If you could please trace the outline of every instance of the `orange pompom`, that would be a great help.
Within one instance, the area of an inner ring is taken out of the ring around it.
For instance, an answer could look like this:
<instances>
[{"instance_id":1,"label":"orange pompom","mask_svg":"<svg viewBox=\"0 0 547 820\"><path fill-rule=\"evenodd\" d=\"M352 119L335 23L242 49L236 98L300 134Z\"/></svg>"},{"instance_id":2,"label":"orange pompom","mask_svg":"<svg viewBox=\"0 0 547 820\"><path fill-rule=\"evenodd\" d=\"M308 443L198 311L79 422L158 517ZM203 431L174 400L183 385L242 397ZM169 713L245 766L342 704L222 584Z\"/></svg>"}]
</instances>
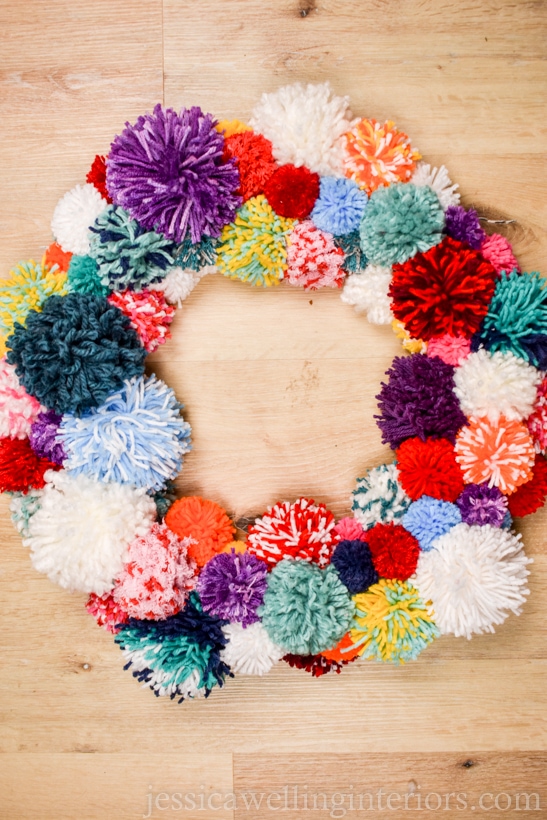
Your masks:
<instances>
[{"instance_id":1,"label":"orange pompom","mask_svg":"<svg viewBox=\"0 0 547 820\"><path fill-rule=\"evenodd\" d=\"M327 660L339 662L348 661L352 660L359 655L362 650L362 645L355 645L351 638L350 633L346 633L336 646L321 653Z\"/></svg>"},{"instance_id":2,"label":"orange pompom","mask_svg":"<svg viewBox=\"0 0 547 820\"><path fill-rule=\"evenodd\" d=\"M490 486L497 486L504 494L510 494L518 487L531 479L535 458L534 444L526 427L522 422L509 420L502 416L496 424L486 419L471 418L468 426L461 429L456 438L456 458L462 469L466 483L486 483Z\"/></svg>"},{"instance_id":3,"label":"orange pompom","mask_svg":"<svg viewBox=\"0 0 547 820\"><path fill-rule=\"evenodd\" d=\"M355 180L360 187L371 193L381 186L388 186L393 183L409 181L415 169L415 164L421 157L418 151L412 148L408 136L396 128L393 122L387 121L382 124L373 119L361 119L344 135L346 176Z\"/></svg>"},{"instance_id":4,"label":"orange pompom","mask_svg":"<svg viewBox=\"0 0 547 820\"><path fill-rule=\"evenodd\" d=\"M60 245L54 242L45 251L43 262L44 267L47 267L50 271L54 265L57 265L57 273L65 273L69 270L70 261L73 255L72 253L63 251Z\"/></svg>"},{"instance_id":5,"label":"orange pompom","mask_svg":"<svg viewBox=\"0 0 547 820\"><path fill-rule=\"evenodd\" d=\"M222 551L227 544L232 541L235 530L225 511L218 504L197 496L191 496L179 499L172 504L165 517L165 522L171 531L181 537L191 537L196 542L188 548L188 555L195 560L199 567L204 566L213 556Z\"/></svg>"}]
</instances>

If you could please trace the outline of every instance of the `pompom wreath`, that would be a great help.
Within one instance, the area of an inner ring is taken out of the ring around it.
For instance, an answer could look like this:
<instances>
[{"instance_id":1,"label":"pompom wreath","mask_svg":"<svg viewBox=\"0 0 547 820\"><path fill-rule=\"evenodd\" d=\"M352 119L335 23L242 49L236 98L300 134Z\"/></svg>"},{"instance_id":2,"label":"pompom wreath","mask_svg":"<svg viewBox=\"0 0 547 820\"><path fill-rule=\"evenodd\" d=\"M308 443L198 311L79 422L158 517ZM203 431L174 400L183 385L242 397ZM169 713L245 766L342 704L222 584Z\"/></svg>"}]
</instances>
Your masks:
<instances>
[{"instance_id":1,"label":"pompom wreath","mask_svg":"<svg viewBox=\"0 0 547 820\"><path fill-rule=\"evenodd\" d=\"M322 287L341 287L346 274L342 267L344 259L343 251L336 245L331 235L322 232L309 220L297 224L290 234L288 240L288 266L286 278L290 284L301 286L308 291L315 291Z\"/></svg>"},{"instance_id":2,"label":"pompom wreath","mask_svg":"<svg viewBox=\"0 0 547 820\"><path fill-rule=\"evenodd\" d=\"M486 484L467 484L456 502L461 514L462 521L467 524L482 526L487 524L496 527L501 527L506 519L508 504L507 497L496 487L490 487Z\"/></svg>"},{"instance_id":3,"label":"pompom wreath","mask_svg":"<svg viewBox=\"0 0 547 820\"><path fill-rule=\"evenodd\" d=\"M427 355L430 357L437 357L446 363L456 367L464 361L468 356L471 350L471 345L470 340L460 336L453 336L450 334L446 333L440 336L431 337L427 343Z\"/></svg>"},{"instance_id":4,"label":"pompom wreath","mask_svg":"<svg viewBox=\"0 0 547 820\"><path fill-rule=\"evenodd\" d=\"M194 542L189 546L188 553L196 562L198 567L202 567L228 544L232 540L235 530L225 511L217 503L194 496L189 496L176 500L165 515L165 522L170 529L181 537L190 537Z\"/></svg>"},{"instance_id":5,"label":"pompom wreath","mask_svg":"<svg viewBox=\"0 0 547 820\"><path fill-rule=\"evenodd\" d=\"M83 256L73 255L70 262L67 279L67 289L71 292L89 294L99 296L106 296L110 292L110 288L102 283L99 274L99 269L96 261L91 256L87 255Z\"/></svg>"},{"instance_id":6,"label":"pompom wreath","mask_svg":"<svg viewBox=\"0 0 547 820\"><path fill-rule=\"evenodd\" d=\"M113 634L117 634L122 624L127 623L129 616L127 612L115 601L111 593L106 593L100 596L92 593L89 598L86 604L86 609L91 616L95 619L98 625Z\"/></svg>"},{"instance_id":7,"label":"pompom wreath","mask_svg":"<svg viewBox=\"0 0 547 820\"><path fill-rule=\"evenodd\" d=\"M24 438L29 435L32 423L36 418L42 409L40 403L33 397L29 395L20 383L13 366L3 359L0 362L0 437Z\"/></svg>"},{"instance_id":8,"label":"pompom wreath","mask_svg":"<svg viewBox=\"0 0 547 820\"><path fill-rule=\"evenodd\" d=\"M263 625L273 642L288 652L301 655L314 654L333 647L348 630L354 611L354 606L334 567L328 567L323 570L316 565L305 561L286 558L275 566L270 573L263 606L259 611Z\"/></svg>"},{"instance_id":9,"label":"pompom wreath","mask_svg":"<svg viewBox=\"0 0 547 820\"><path fill-rule=\"evenodd\" d=\"M416 659L421 652L439 635L439 630L433 621L419 593L411 583L398 580L382 579L365 593L355 596L354 601L356 610L354 623L351 630L352 639L364 658L397 664Z\"/></svg>"},{"instance_id":10,"label":"pompom wreath","mask_svg":"<svg viewBox=\"0 0 547 820\"><path fill-rule=\"evenodd\" d=\"M249 130L227 136L225 140L224 149L225 156L235 159L235 163L239 174L239 186L237 192L241 195L243 202L254 196L264 193L264 188L277 166L273 158L271 142L264 137Z\"/></svg>"},{"instance_id":11,"label":"pompom wreath","mask_svg":"<svg viewBox=\"0 0 547 820\"><path fill-rule=\"evenodd\" d=\"M127 317L103 298L75 293L64 297L54 296L47 300L41 312L32 311L27 318L26 327L17 324L12 335L8 339L8 361L15 366L18 377L28 393L36 397L43 405L59 413L69 412L77 414L101 404L109 394L120 387L124 380L141 374L146 353Z\"/></svg>"},{"instance_id":12,"label":"pompom wreath","mask_svg":"<svg viewBox=\"0 0 547 820\"><path fill-rule=\"evenodd\" d=\"M446 333L469 338L478 330L482 319L486 315L494 291L497 275L495 269L475 251L447 236L442 242L424 253L419 253L413 258L402 264L394 265L390 294L394 316L402 322L413 337L426 340Z\"/></svg>"},{"instance_id":13,"label":"pompom wreath","mask_svg":"<svg viewBox=\"0 0 547 820\"><path fill-rule=\"evenodd\" d=\"M369 193L376 191L380 187L396 183L409 181L415 169L415 164L421 157L418 151L412 148L408 135L397 129L391 120L382 124L373 119L361 119L343 136L344 152L344 162L346 174L354 180Z\"/></svg>"},{"instance_id":14,"label":"pompom wreath","mask_svg":"<svg viewBox=\"0 0 547 820\"><path fill-rule=\"evenodd\" d=\"M111 590L115 579L121 572L129 543L149 531L154 521L155 507L153 500L142 490L126 485L99 483L83 475L75 476L65 471L57 472L47 472L39 509L30 519L28 536L23 543L30 548L33 566L63 588L101 595Z\"/></svg>"},{"instance_id":15,"label":"pompom wreath","mask_svg":"<svg viewBox=\"0 0 547 820\"><path fill-rule=\"evenodd\" d=\"M402 524L417 540L421 550L428 551L434 547L437 538L447 532L454 526L462 521L462 516L459 508L454 504L440 500L424 495L418 500L412 503L402 519Z\"/></svg>"},{"instance_id":16,"label":"pompom wreath","mask_svg":"<svg viewBox=\"0 0 547 820\"><path fill-rule=\"evenodd\" d=\"M320 194L314 206L310 218L319 229L337 236L343 235L358 230L368 202L367 196L352 180L325 176L320 179Z\"/></svg>"},{"instance_id":17,"label":"pompom wreath","mask_svg":"<svg viewBox=\"0 0 547 820\"><path fill-rule=\"evenodd\" d=\"M204 610L231 622L241 623L245 627L258 621L257 609L262 605L267 585L267 565L255 556L247 552L239 553L233 548L229 553L223 552L212 557L204 567L199 577L197 587Z\"/></svg>"},{"instance_id":18,"label":"pompom wreath","mask_svg":"<svg viewBox=\"0 0 547 820\"><path fill-rule=\"evenodd\" d=\"M296 83L281 88L271 93L264 93L253 111L250 123L255 130L271 141L275 159L281 164L304 165L313 172L324 175L340 174L342 166L342 154L340 138L350 127L351 113L348 108L349 98L334 95L329 83L304 85Z\"/></svg>"},{"instance_id":19,"label":"pompom wreath","mask_svg":"<svg viewBox=\"0 0 547 820\"><path fill-rule=\"evenodd\" d=\"M261 676L268 673L274 665L280 661L284 654L282 649L273 643L264 627L259 622L255 622L245 628L239 623L230 623L223 627L224 634L228 642L220 654L221 659L237 674Z\"/></svg>"},{"instance_id":20,"label":"pompom wreath","mask_svg":"<svg viewBox=\"0 0 547 820\"><path fill-rule=\"evenodd\" d=\"M102 212L107 208L108 204L93 184L88 183L84 185L78 185L66 193L59 201L55 209L51 224L52 233L63 251L79 255L88 255L90 248L90 228Z\"/></svg>"},{"instance_id":21,"label":"pompom wreath","mask_svg":"<svg viewBox=\"0 0 547 820\"><path fill-rule=\"evenodd\" d=\"M423 441L418 438L411 438L403 442L397 451L397 465L400 483L404 491L414 502L425 495L441 500L454 502L463 490L464 484L463 473L457 461L453 445L446 439L430 439Z\"/></svg>"},{"instance_id":22,"label":"pompom wreath","mask_svg":"<svg viewBox=\"0 0 547 820\"><path fill-rule=\"evenodd\" d=\"M544 452L547 448L547 377L545 377L539 386L533 410L527 421L528 428L538 452Z\"/></svg>"},{"instance_id":23,"label":"pompom wreath","mask_svg":"<svg viewBox=\"0 0 547 820\"><path fill-rule=\"evenodd\" d=\"M417 186L429 186L437 195L442 208L446 211L451 205L458 205L460 201L460 195L458 191L459 185L452 183L445 165L441 165L439 169L424 162L418 162L415 170L410 181Z\"/></svg>"},{"instance_id":24,"label":"pompom wreath","mask_svg":"<svg viewBox=\"0 0 547 820\"><path fill-rule=\"evenodd\" d=\"M89 171L86 176L86 182L93 184L102 197L109 205L113 202L108 192L106 185L106 158L102 155L96 155Z\"/></svg>"},{"instance_id":25,"label":"pompom wreath","mask_svg":"<svg viewBox=\"0 0 547 820\"><path fill-rule=\"evenodd\" d=\"M157 232L179 243L189 234L193 242L198 242L203 235L217 237L224 226L232 220L241 200L235 192L239 184L239 177L234 160L223 158L224 137L213 128L216 124L211 114L204 114L200 108L181 109L180 114L170 108L164 109L159 103L152 112L139 117L134 125L126 124L126 129L112 142L107 164L107 186L114 202L124 208L145 230Z\"/></svg>"},{"instance_id":26,"label":"pompom wreath","mask_svg":"<svg viewBox=\"0 0 547 820\"><path fill-rule=\"evenodd\" d=\"M469 638L474 634L494 632L494 626L502 624L511 610L518 615L528 593L526 584L529 572L525 566L530 562L523 553L520 542L521 536L489 525L473 526L461 523L439 538L433 550L421 553L415 580L416 586L424 600L432 602L429 609L442 634L452 634Z\"/></svg>"},{"instance_id":27,"label":"pompom wreath","mask_svg":"<svg viewBox=\"0 0 547 820\"><path fill-rule=\"evenodd\" d=\"M378 467L370 469L363 478L358 478L356 488L352 494L352 512L359 523L367 530L377 523L388 523L400 521L411 502L403 489L399 480L399 473L396 464L384 464Z\"/></svg>"},{"instance_id":28,"label":"pompom wreath","mask_svg":"<svg viewBox=\"0 0 547 820\"><path fill-rule=\"evenodd\" d=\"M445 229L447 235L458 241L466 244L470 247L476 250L480 249L486 239L486 235L480 224L477 213L474 209L465 210L461 205L453 205L446 210L445 217L446 222Z\"/></svg>"},{"instance_id":29,"label":"pompom wreath","mask_svg":"<svg viewBox=\"0 0 547 820\"><path fill-rule=\"evenodd\" d=\"M43 261L43 265L48 269L57 273L67 273L73 254L70 252L65 252L58 243L54 242L49 245L44 254Z\"/></svg>"},{"instance_id":30,"label":"pompom wreath","mask_svg":"<svg viewBox=\"0 0 547 820\"><path fill-rule=\"evenodd\" d=\"M324 654L320 653L315 655L305 655L289 653L283 656L283 659L290 667L305 671L315 677L320 677L331 672L340 673L346 662L333 660L326 658Z\"/></svg>"},{"instance_id":31,"label":"pompom wreath","mask_svg":"<svg viewBox=\"0 0 547 820\"><path fill-rule=\"evenodd\" d=\"M0 438L0 492L20 492L25 493L30 489L39 489L44 487L45 481L44 476L45 472L51 469L57 469L57 466L46 459L38 457L31 447L28 438L19 439L7 438Z\"/></svg>"},{"instance_id":32,"label":"pompom wreath","mask_svg":"<svg viewBox=\"0 0 547 820\"><path fill-rule=\"evenodd\" d=\"M123 652L126 669L132 668L134 677L142 683L147 684L156 696L168 696L172 699L179 698L179 703L187 698L207 697L215 686L222 686L227 675L231 674L228 665L221 659L220 654L227 644L227 639L223 631L224 622L203 612L198 597L192 594L182 611L163 621L129 619L121 628L115 639Z\"/></svg>"},{"instance_id":33,"label":"pompom wreath","mask_svg":"<svg viewBox=\"0 0 547 820\"><path fill-rule=\"evenodd\" d=\"M67 291L65 275L52 272L41 264L36 264L33 260L21 263L11 270L7 278L0 280L0 336L5 337L12 333L16 323L25 324L27 316L31 311L39 312L47 299L53 295L64 295Z\"/></svg>"},{"instance_id":34,"label":"pompom wreath","mask_svg":"<svg viewBox=\"0 0 547 820\"><path fill-rule=\"evenodd\" d=\"M425 441L428 438L448 438L453 444L457 433L466 422L466 418L460 407L454 392L454 368L436 357L432 358L418 354L407 357L397 357L393 359L391 368L387 372L388 382L382 382L382 390L377 396L380 415L374 417L382 433L382 441L395 449L407 438L418 437Z\"/></svg>"},{"instance_id":35,"label":"pompom wreath","mask_svg":"<svg viewBox=\"0 0 547 820\"><path fill-rule=\"evenodd\" d=\"M498 274L503 271L510 272L514 270L521 271L517 260L513 253L511 245L506 238L496 233L489 236L486 236L480 248L480 252L483 257L492 264Z\"/></svg>"},{"instance_id":36,"label":"pompom wreath","mask_svg":"<svg viewBox=\"0 0 547 820\"><path fill-rule=\"evenodd\" d=\"M417 539L400 524L388 523L390 524L379 523L367 531L367 539L374 566L380 576L386 578L396 578L400 580L406 580L413 574L416 568L420 547Z\"/></svg>"},{"instance_id":37,"label":"pompom wreath","mask_svg":"<svg viewBox=\"0 0 547 820\"><path fill-rule=\"evenodd\" d=\"M92 227L89 253L98 265L98 273L101 283L110 290L123 291L127 289L139 291L145 289L147 285L160 281L174 263L176 251L176 245L153 230L147 231L122 208L112 205L101 214Z\"/></svg>"},{"instance_id":38,"label":"pompom wreath","mask_svg":"<svg viewBox=\"0 0 547 820\"><path fill-rule=\"evenodd\" d=\"M31 518L40 507L42 492L38 489L30 489L25 493L17 492L12 494L10 502L10 507L11 519L18 532L25 538L29 535L29 523Z\"/></svg>"},{"instance_id":39,"label":"pompom wreath","mask_svg":"<svg viewBox=\"0 0 547 820\"><path fill-rule=\"evenodd\" d=\"M174 308L167 303L164 295L160 292L144 291L137 293L129 290L112 294L107 301L119 308L130 320L131 326L136 330L143 346L148 353L153 352L171 336L169 327L174 317Z\"/></svg>"},{"instance_id":40,"label":"pompom wreath","mask_svg":"<svg viewBox=\"0 0 547 820\"><path fill-rule=\"evenodd\" d=\"M466 483L486 483L491 487L496 485L504 494L510 494L519 486L531 479L535 455L534 445L527 429L522 422L509 420L502 416L495 423L486 419L470 418L469 426L462 429L456 439L456 458L462 469Z\"/></svg>"},{"instance_id":41,"label":"pompom wreath","mask_svg":"<svg viewBox=\"0 0 547 820\"><path fill-rule=\"evenodd\" d=\"M532 470L532 476L529 481L522 485L513 493L508 497L508 505L509 511L513 517L523 517L533 513L544 505L547 495L547 462L544 456L537 454Z\"/></svg>"},{"instance_id":42,"label":"pompom wreath","mask_svg":"<svg viewBox=\"0 0 547 820\"><path fill-rule=\"evenodd\" d=\"M226 226L222 233L221 241L217 249L218 259L217 264L221 273L232 279L240 279L256 286L268 286L277 284L283 279L287 264L287 246L286 239L295 221L282 218L275 213L262 194L249 200L238 210L234 223Z\"/></svg>"},{"instance_id":43,"label":"pompom wreath","mask_svg":"<svg viewBox=\"0 0 547 820\"><path fill-rule=\"evenodd\" d=\"M368 321L374 324L390 324L394 318L391 309L391 301L388 294L391 280L391 269L375 265L368 265L363 271L351 275L346 278L341 296L343 302L354 306L356 312L366 312Z\"/></svg>"},{"instance_id":44,"label":"pompom wreath","mask_svg":"<svg viewBox=\"0 0 547 820\"><path fill-rule=\"evenodd\" d=\"M542 375L532 366L510 352L499 352L493 353L481 349L471 355L454 371L454 391L460 402L461 407L466 416L484 417L496 424L502 415L509 420L521 420L527 418L532 412Z\"/></svg>"},{"instance_id":45,"label":"pompom wreath","mask_svg":"<svg viewBox=\"0 0 547 820\"><path fill-rule=\"evenodd\" d=\"M287 502L279 502L266 510L262 517L257 518L248 530L248 550L271 566L276 564L285 557L289 557L315 563L322 567L328 565L333 548L339 539L334 531L335 518L322 502L316 505L313 500L301 498L293 503Z\"/></svg>"},{"instance_id":46,"label":"pompom wreath","mask_svg":"<svg viewBox=\"0 0 547 820\"><path fill-rule=\"evenodd\" d=\"M378 573L374 566L369 546L365 541L358 539L356 540L341 540L335 549L331 559L331 563L337 571L340 579L351 595L366 591L370 586L378 581Z\"/></svg>"},{"instance_id":47,"label":"pompom wreath","mask_svg":"<svg viewBox=\"0 0 547 820\"><path fill-rule=\"evenodd\" d=\"M264 194L270 205L277 214L285 218L304 219L309 216L319 195L319 176L303 166L299 167L289 164L277 168L269 178L264 188Z\"/></svg>"},{"instance_id":48,"label":"pompom wreath","mask_svg":"<svg viewBox=\"0 0 547 820\"><path fill-rule=\"evenodd\" d=\"M46 411L39 414L31 427L29 437L31 446L34 451L39 457L48 459L55 464L61 466L67 457L62 442L58 440L59 428L63 417L53 411Z\"/></svg>"},{"instance_id":49,"label":"pompom wreath","mask_svg":"<svg viewBox=\"0 0 547 820\"><path fill-rule=\"evenodd\" d=\"M145 535L140 536L129 544L122 572L118 575L112 594L114 600L130 617L142 619L164 619L179 612L185 604L189 593L195 586L196 565L187 555L190 539L181 539L164 524L155 523Z\"/></svg>"}]
</instances>

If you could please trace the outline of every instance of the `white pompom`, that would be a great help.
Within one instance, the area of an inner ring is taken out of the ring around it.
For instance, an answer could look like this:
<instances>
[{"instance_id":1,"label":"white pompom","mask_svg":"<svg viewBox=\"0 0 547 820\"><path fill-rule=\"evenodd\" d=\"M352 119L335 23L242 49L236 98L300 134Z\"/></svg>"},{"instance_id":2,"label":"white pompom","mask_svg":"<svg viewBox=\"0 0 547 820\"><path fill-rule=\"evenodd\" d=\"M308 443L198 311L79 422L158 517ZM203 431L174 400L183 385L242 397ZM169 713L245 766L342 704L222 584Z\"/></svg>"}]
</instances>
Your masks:
<instances>
[{"instance_id":1,"label":"white pompom","mask_svg":"<svg viewBox=\"0 0 547 820\"><path fill-rule=\"evenodd\" d=\"M149 289L163 292L166 301L180 308L183 302L190 294L202 278L206 275L218 272L216 266L206 266L197 271L176 267L172 268L164 279L159 282L149 286Z\"/></svg>"},{"instance_id":2,"label":"white pompom","mask_svg":"<svg viewBox=\"0 0 547 820\"><path fill-rule=\"evenodd\" d=\"M438 197L442 208L446 211L448 207L458 205L460 201L460 195L457 190L459 185L452 182L444 165L439 168L434 167L424 162L419 162L413 175L410 181L414 185L423 187L428 186L434 190Z\"/></svg>"},{"instance_id":3,"label":"white pompom","mask_svg":"<svg viewBox=\"0 0 547 820\"><path fill-rule=\"evenodd\" d=\"M341 295L341 299L345 304L353 305L357 313L366 312L368 320L374 324L391 324L394 318L391 308L391 302L388 292L392 276L392 271L390 267L384 267L376 265L369 265L360 273L347 276Z\"/></svg>"},{"instance_id":4,"label":"white pompom","mask_svg":"<svg viewBox=\"0 0 547 820\"><path fill-rule=\"evenodd\" d=\"M108 205L107 201L103 199L94 185L87 183L83 185L78 185L66 193L58 202L52 218L51 227L54 236L63 251L85 256L90 252L89 235L89 230L99 215Z\"/></svg>"},{"instance_id":5,"label":"white pompom","mask_svg":"<svg viewBox=\"0 0 547 820\"><path fill-rule=\"evenodd\" d=\"M23 543L31 549L33 566L63 588L101 595L111 590L115 579L122 569L129 543L149 531L155 519L156 511L154 501L144 490L125 485L100 483L83 475L74 476L65 471L49 471L45 473L46 484L42 492L40 507L31 518L28 527L28 536Z\"/></svg>"},{"instance_id":6,"label":"white pompom","mask_svg":"<svg viewBox=\"0 0 547 820\"><path fill-rule=\"evenodd\" d=\"M431 602L430 611L442 633L470 638L474 634L494 632L494 626L503 623L511 611L518 615L528 595L527 582L528 571L526 567L532 561L524 555L520 541L520 535L490 525L472 526L463 523L455 526L447 533L436 540L434 549L420 554L417 571L411 580L425 601Z\"/></svg>"},{"instance_id":7,"label":"white pompom","mask_svg":"<svg viewBox=\"0 0 547 820\"><path fill-rule=\"evenodd\" d=\"M260 622L258 622L244 628L241 624L236 623L227 625L222 629L229 642L221 652L221 659L231 667L232 672L247 675L265 675L283 656L286 652L272 642L268 634Z\"/></svg>"}]
</instances>

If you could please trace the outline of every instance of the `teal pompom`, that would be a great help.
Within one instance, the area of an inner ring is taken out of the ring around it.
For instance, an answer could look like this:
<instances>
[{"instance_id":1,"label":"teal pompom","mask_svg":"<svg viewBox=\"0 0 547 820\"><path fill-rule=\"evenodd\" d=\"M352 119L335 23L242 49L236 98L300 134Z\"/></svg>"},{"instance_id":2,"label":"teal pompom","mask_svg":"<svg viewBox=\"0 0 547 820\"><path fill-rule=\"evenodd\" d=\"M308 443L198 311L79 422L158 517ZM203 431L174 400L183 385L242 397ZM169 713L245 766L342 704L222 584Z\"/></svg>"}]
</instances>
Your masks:
<instances>
[{"instance_id":1,"label":"teal pompom","mask_svg":"<svg viewBox=\"0 0 547 820\"><path fill-rule=\"evenodd\" d=\"M30 489L27 493L15 492L12 497L10 503L11 520L19 533L25 538L29 537L29 524L32 517L40 508L41 504L42 490Z\"/></svg>"},{"instance_id":2,"label":"teal pompom","mask_svg":"<svg viewBox=\"0 0 547 820\"><path fill-rule=\"evenodd\" d=\"M354 605L345 586L341 582L334 567L330 566L323 570L314 564L299 560L285 558L275 566L269 576L263 606L258 610L263 625L273 642L289 653L304 655L316 654L335 646L348 630L354 613Z\"/></svg>"},{"instance_id":3,"label":"teal pompom","mask_svg":"<svg viewBox=\"0 0 547 820\"><path fill-rule=\"evenodd\" d=\"M99 272L97 263L92 257L85 255L83 256L73 255L70 261L67 281L69 292L85 293L100 296L106 296L110 292L108 287L104 286L99 277Z\"/></svg>"},{"instance_id":4,"label":"teal pompom","mask_svg":"<svg viewBox=\"0 0 547 820\"><path fill-rule=\"evenodd\" d=\"M385 266L404 262L420 252L424 252L441 242L444 223L444 212L434 191L429 186L418 186L408 184L395 184L377 189L371 196L360 227L361 245L369 263Z\"/></svg>"},{"instance_id":5,"label":"teal pompom","mask_svg":"<svg viewBox=\"0 0 547 820\"><path fill-rule=\"evenodd\" d=\"M185 270L191 270L197 272L204 267L209 266L214 266L216 262L216 249L219 239L207 236L203 236L200 242L193 244L188 235L184 240L177 255L175 264Z\"/></svg>"},{"instance_id":6,"label":"teal pompom","mask_svg":"<svg viewBox=\"0 0 547 820\"><path fill-rule=\"evenodd\" d=\"M355 230L344 235L334 236L334 240L336 245L341 248L345 255L344 262L342 266L345 271L350 274L355 273L360 273L367 267L367 259L361 248L359 230Z\"/></svg>"}]
</instances>

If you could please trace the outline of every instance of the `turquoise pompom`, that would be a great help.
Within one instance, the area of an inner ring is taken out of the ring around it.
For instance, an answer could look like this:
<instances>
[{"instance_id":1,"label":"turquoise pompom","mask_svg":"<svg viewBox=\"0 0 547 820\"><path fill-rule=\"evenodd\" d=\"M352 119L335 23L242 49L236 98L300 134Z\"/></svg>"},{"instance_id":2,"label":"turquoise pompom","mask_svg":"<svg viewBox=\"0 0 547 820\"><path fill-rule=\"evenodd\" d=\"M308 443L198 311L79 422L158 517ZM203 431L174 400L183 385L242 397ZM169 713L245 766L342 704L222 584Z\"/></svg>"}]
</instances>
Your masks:
<instances>
[{"instance_id":1,"label":"turquoise pompom","mask_svg":"<svg viewBox=\"0 0 547 820\"><path fill-rule=\"evenodd\" d=\"M109 292L109 288L103 285L99 277L98 265L92 257L85 255L83 256L73 255L70 261L67 281L69 292L85 293L100 296L107 296Z\"/></svg>"},{"instance_id":2,"label":"turquoise pompom","mask_svg":"<svg viewBox=\"0 0 547 820\"><path fill-rule=\"evenodd\" d=\"M192 243L188 235L184 240L181 246L175 261L176 265L186 270L198 271L204 267L216 265L216 250L219 240L208 236L203 236L200 242L196 243Z\"/></svg>"}]
</instances>

